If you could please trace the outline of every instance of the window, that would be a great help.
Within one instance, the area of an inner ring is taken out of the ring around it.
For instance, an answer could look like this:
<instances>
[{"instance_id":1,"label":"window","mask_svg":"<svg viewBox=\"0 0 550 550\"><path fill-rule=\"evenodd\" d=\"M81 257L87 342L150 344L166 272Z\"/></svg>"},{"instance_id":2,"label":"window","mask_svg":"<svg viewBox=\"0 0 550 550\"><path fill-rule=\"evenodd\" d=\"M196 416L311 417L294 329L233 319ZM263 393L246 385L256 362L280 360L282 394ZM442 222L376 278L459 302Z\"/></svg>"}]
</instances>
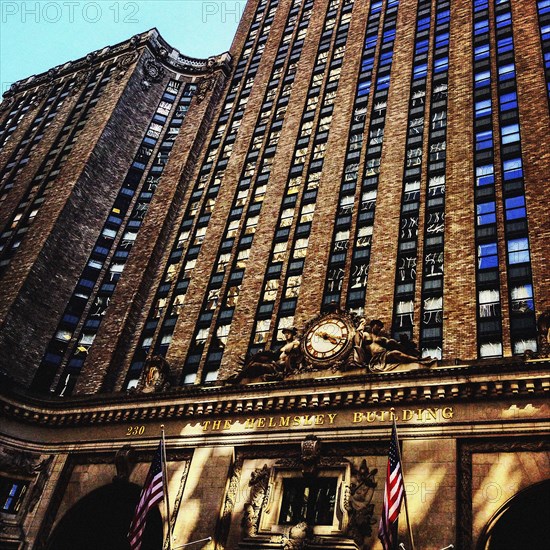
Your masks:
<instances>
[{"instance_id":1,"label":"window","mask_svg":"<svg viewBox=\"0 0 550 550\"><path fill-rule=\"evenodd\" d=\"M519 127L518 123L502 127L502 145L506 144L520 141Z\"/></svg>"},{"instance_id":2,"label":"window","mask_svg":"<svg viewBox=\"0 0 550 550\"><path fill-rule=\"evenodd\" d=\"M27 491L29 482L15 479L11 479L3 477L0 477L0 502L2 505L1 512L8 514L15 514L19 511L23 498Z\"/></svg>"},{"instance_id":3,"label":"window","mask_svg":"<svg viewBox=\"0 0 550 550\"><path fill-rule=\"evenodd\" d=\"M506 219L509 220L524 218L526 217L525 200L525 196L517 196L505 200L506 214Z\"/></svg>"},{"instance_id":4,"label":"window","mask_svg":"<svg viewBox=\"0 0 550 550\"><path fill-rule=\"evenodd\" d=\"M478 204L476 208L477 212L477 225L484 225L494 223L496 223L495 202L489 202L485 203Z\"/></svg>"},{"instance_id":5,"label":"window","mask_svg":"<svg viewBox=\"0 0 550 550\"><path fill-rule=\"evenodd\" d=\"M268 302L276 299L277 292L279 284L279 279L270 279L265 283L263 300Z\"/></svg>"},{"instance_id":6,"label":"window","mask_svg":"<svg viewBox=\"0 0 550 550\"><path fill-rule=\"evenodd\" d=\"M497 244L495 243L491 243L487 244L483 244L478 246L478 269L485 269L494 268L498 267Z\"/></svg>"},{"instance_id":7,"label":"window","mask_svg":"<svg viewBox=\"0 0 550 550\"><path fill-rule=\"evenodd\" d=\"M296 276L291 276L288 278L287 285L285 293L285 298L297 298L299 295L299 291L301 283L302 275L298 275Z\"/></svg>"},{"instance_id":8,"label":"window","mask_svg":"<svg viewBox=\"0 0 550 550\"><path fill-rule=\"evenodd\" d=\"M303 521L310 525L332 525L334 516L336 499L337 478L319 478L315 479L287 478L283 480L283 495L279 519L279 524L286 525L295 525Z\"/></svg>"},{"instance_id":9,"label":"window","mask_svg":"<svg viewBox=\"0 0 550 550\"><path fill-rule=\"evenodd\" d=\"M527 238L520 238L518 239L513 239L509 240L507 246L509 257L509 264L515 264L529 262L530 260L528 240Z\"/></svg>"},{"instance_id":10,"label":"window","mask_svg":"<svg viewBox=\"0 0 550 550\"><path fill-rule=\"evenodd\" d=\"M505 181L509 181L515 179L523 178L522 162L520 158L515 159L507 160L503 162L503 176Z\"/></svg>"},{"instance_id":11,"label":"window","mask_svg":"<svg viewBox=\"0 0 550 550\"><path fill-rule=\"evenodd\" d=\"M511 291L512 311L516 313L525 313L534 311L533 292L533 288L531 284L524 284L524 285L512 287Z\"/></svg>"},{"instance_id":12,"label":"window","mask_svg":"<svg viewBox=\"0 0 550 550\"><path fill-rule=\"evenodd\" d=\"M267 319L265 320L261 320L257 321L255 334L254 339L254 344L262 344L267 342L269 329L270 328L271 320Z\"/></svg>"}]
</instances>

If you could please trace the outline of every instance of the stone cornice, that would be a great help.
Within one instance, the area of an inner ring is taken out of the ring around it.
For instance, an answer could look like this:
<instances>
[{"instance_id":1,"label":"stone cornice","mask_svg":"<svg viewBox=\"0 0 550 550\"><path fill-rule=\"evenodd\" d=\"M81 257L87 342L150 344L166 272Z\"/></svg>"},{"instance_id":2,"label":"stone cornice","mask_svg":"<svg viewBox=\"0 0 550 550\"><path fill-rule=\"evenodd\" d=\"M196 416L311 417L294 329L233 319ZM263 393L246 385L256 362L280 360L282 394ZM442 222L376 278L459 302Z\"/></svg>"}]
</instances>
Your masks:
<instances>
[{"instance_id":1,"label":"stone cornice","mask_svg":"<svg viewBox=\"0 0 550 550\"><path fill-rule=\"evenodd\" d=\"M174 71L185 74L196 75L207 74L220 69L227 75L230 71L231 57L227 52L217 56L213 56L206 59L199 59L183 55L176 49L170 46L160 35L156 29L152 29L136 35L126 41L91 52L84 57L54 67L45 72L22 79L12 84L9 90L2 95L6 99L28 89L35 88L45 83L49 83L63 76L93 67L102 62L128 52L132 52L147 45L154 55L156 60Z\"/></svg>"},{"instance_id":2,"label":"stone cornice","mask_svg":"<svg viewBox=\"0 0 550 550\"><path fill-rule=\"evenodd\" d=\"M453 402L469 402L493 400L511 400L547 396L550 391L550 366L548 360L534 362L450 367L423 372L376 375L334 375L329 377L287 380L282 382L263 383L240 386L200 386L188 388L179 388L156 394L105 394L75 398L43 400L12 392L0 397L1 415L26 423L51 427L72 427L187 418L198 419L228 415L256 413L285 413L367 407L373 405L419 404Z\"/></svg>"}]
</instances>

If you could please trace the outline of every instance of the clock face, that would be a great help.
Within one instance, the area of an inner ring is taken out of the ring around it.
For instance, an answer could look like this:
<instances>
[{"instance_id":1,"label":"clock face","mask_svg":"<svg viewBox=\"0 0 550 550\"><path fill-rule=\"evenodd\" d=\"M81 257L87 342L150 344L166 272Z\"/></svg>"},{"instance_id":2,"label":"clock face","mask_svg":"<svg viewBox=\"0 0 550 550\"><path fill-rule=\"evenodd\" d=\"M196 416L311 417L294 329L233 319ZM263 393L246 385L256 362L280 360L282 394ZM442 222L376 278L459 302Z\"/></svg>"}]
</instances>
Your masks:
<instances>
[{"instance_id":1,"label":"clock face","mask_svg":"<svg viewBox=\"0 0 550 550\"><path fill-rule=\"evenodd\" d=\"M345 320L336 316L328 316L319 320L309 327L304 340L304 351L312 360L321 362L332 360L348 347L350 340L350 326Z\"/></svg>"}]
</instances>

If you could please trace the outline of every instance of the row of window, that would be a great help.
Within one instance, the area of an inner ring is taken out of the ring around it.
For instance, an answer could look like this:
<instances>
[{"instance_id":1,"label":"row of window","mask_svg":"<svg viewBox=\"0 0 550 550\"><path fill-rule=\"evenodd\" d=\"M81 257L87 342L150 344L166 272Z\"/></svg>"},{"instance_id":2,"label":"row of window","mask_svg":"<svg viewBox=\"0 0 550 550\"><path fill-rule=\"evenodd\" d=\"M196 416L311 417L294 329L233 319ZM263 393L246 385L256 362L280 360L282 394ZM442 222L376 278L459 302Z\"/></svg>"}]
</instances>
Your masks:
<instances>
[{"instance_id":1,"label":"row of window","mask_svg":"<svg viewBox=\"0 0 550 550\"><path fill-rule=\"evenodd\" d=\"M11 218L0 235L0 270L4 270L20 246L23 239L39 211L78 138L110 79L114 66L110 65L106 68L100 68L93 72L77 103L73 108L55 139L49 151L22 197ZM73 83L69 83L66 87L61 89L59 97L65 96Z\"/></svg>"},{"instance_id":2,"label":"row of window","mask_svg":"<svg viewBox=\"0 0 550 550\"><path fill-rule=\"evenodd\" d=\"M346 308L362 313L364 307L378 182L386 117L387 99L389 90L399 1L391 0L386 3L382 23L382 2L374 2L370 5L354 109L354 116L350 127L343 179L340 186L339 203L336 216L323 297L323 308L333 303L340 303L346 269L348 250L351 250L351 262L346 302ZM370 119L367 133L368 141L364 140L369 102L370 100ZM363 178L358 192L357 187L361 161L363 165ZM381 24L382 40L377 40ZM352 236L353 225L356 231ZM363 150L365 157L362 161ZM376 57L378 61L375 69Z\"/></svg>"},{"instance_id":3,"label":"row of window","mask_svg":"<svg viewBox=\"0 0 550 550\"><path fill-rule=\"evenodd\" d=\"M206 382L215 380L229 334L234 310L237 305L244 275L269 179L288 104L311 15L313 0L303 3L296 1L291 6L260 111L241 177L235 194L229 218L203 303L194 339L186 360L186 376L196 371L199 366L205 346L209 343L202 379ZM259 153L267 136L266 147Z\"/></svg>"},{"instance_id":4,"label":"row of window","mask_svg":"<svg viewBox=\"0 0 550 550\"><path fill-rule=\"evenodd\" d=\"M275 237L259 303L250 348L253 353L267 346L271 335L271 347L277 347L284 338L282 330L292 326L302 283L302 276L309 243L309 238L316 205L317 191L321 177L340 76L340 72L347 41L354 2L348 1L341 3L332 1L326 15L305 107L302 116L282 205L276 227Z\"/></svg>"},{"instance_id":5,"label":"row of window","mask_svg":"<svg viewBox=\"0 0 550 550\"><path fill-rule=\"evenodd\" d=\"M418 235L420 204L420 196L423 162L425 106L426 102L428 57L430 50L431 0L422 0L418 4L413 58L412 77L408 113L406 150L403 177L399 235L398 242L392 334L398 340L404 337L410 340L413 338L414 315L414 306L417 272ZM440 148L437 143L430 147L430 154Z\"/></svg>"},{"instance_id":6,"label":"row of window","mask_svg":"<svg viewBox=\"0 0 550 550\"><path fill-rule=\"evenodd\" d=\"M424 220L422 271L420 346L422 355L441 359L443 344L443 271L444 249L446 157L447 111L448 69L450 14L450 2L446 0L437 0L435 10L435 32L433 48L432 74L430 108L430 125L428 129L427 187Z\"/></svg>"},{"instance_id":7,"label":"row of window","mask_svg":"<svg viewBox=\"0 0 550 550\"><path fill-rule=\"evenodd\" d=\"M62 106L74 85L74 80L63 82L59 82L53 85L46 99L35 117L25 132L20 141L15 147L7 161L0 171L0 193L4 199L13 187L17 176L25 167L28 163L33 150L37 147L43 137L46 130L51 124ZM18 117L23 117L30 107L37 104L28 102L21 110ZM33 102L38 102L38 92L35 92Z\"/></svg>"},{"instance_id":8,"label":"row of window","mask_svg":"<svg viewBox=\"0 0 550 550\"><path fill-rule=\"evenodd\" d=\"M6 145L12 137L14 132L19 126L27 114L32 111L33 108L36 107L39 100L39 94L37 89L27 90L27 91L15 98L8 113L6 115L3 122L0 125L0 152L4 149Z\"/></svg>"},{"instance_id":9,"label":"row of window","mask_svg":"<svg viewBox=\"0 0 550 550\"><path fill-rule=\"evenodd\" d=\"M550 106L550 0L537 0L537 9L539 24L542 47L543 60L547 90L547 95L549 102L549 108Z\"/></svg>"},{"instance_id":10,"label":"row of window","mask_svg":"<svg viewBox=\"0 0 550 550\"><path fill-rule=\"evenodd\" d=\"M179 131L196 86L192 83L182 87L180 81L170 80L153 116L94 247L56 331L45 353L34 385L46 390L60 366L65 365L59 389L65 396L71 392L89 349L93 342L134 242L171 150L173 142ZM83 326L81 320L85 314L86 318ZM96 282L102 278L99 289ZM66 355L70 345L72 350Z\"/></svg>"},{"instance_id":11,"label":"row of window","mask_svg":"<svg viewBox=\"0 0 550 550\"><path fill-rule=\"evenodd\" d=\"M210 219L241 122L261 59L278 4L278 0L260 0L233 76L197 179L191 194L162 280L158 288L135 354L125 382L125 387L132 387L136 383L147 355L152 352L166 354L174 328L184 303L187 290ZM185 375L184 383L192 383L196 377L196 370Z\"/></svg>"},{"instance_id":12,"label":"row of window","mask_svg":"<svg viewBox=\"0 0 550 550\"><path fill-rule=\"evenodd\" d=\"M517 86L515 72L514 45L510 0L500 0L495 6L496 45L497 85L499 102L500 156L502 176L502 195L504 215L504 232L507 266L507 274L509 295L510 326L512 353L521 354L528 349L536 351L536 331L526 209L521 139L517 101ZM480 333L486 327L480 326Z\"/></svg>"}]
</instances>

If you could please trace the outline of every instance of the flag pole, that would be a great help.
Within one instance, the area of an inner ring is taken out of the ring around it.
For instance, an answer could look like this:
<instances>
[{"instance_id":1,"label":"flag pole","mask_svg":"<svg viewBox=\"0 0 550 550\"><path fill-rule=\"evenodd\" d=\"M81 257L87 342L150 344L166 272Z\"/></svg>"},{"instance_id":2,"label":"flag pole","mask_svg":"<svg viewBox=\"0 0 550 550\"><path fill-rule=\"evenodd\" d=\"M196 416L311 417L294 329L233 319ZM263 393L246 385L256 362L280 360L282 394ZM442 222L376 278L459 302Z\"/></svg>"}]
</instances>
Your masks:
<instances>
[{"instance_id":1,"label":"flag pole","mask_svg":"<svg viewBox=\"0 0 550 550\"><path fill-rule=\"evenodd\" d=\"M171 516L169 503L168 486L167 472L166 449L164 424L161 425L162 445L162 467L163 473L164 495L167 518L168 536L168 550L172 550L172 539Z\"/></svg>"},{"instance_id":2,"label":"flag pole","mask_svg":"<svg viewBox=\"0 0 550 550\"><path fill-rule=\"evenodd\" d=\"M401 474L403 482L403 494L408 531L409 539L411 545L411 549L415 550L415 548L411 526L409 518L407 499L403 467L403 461L402 461L397 429L395 418L393 418L393 426L395 430L396 438L397 442L396 446L398 455L399 462L401 466Z\"/></svg>"}]
</instances>

